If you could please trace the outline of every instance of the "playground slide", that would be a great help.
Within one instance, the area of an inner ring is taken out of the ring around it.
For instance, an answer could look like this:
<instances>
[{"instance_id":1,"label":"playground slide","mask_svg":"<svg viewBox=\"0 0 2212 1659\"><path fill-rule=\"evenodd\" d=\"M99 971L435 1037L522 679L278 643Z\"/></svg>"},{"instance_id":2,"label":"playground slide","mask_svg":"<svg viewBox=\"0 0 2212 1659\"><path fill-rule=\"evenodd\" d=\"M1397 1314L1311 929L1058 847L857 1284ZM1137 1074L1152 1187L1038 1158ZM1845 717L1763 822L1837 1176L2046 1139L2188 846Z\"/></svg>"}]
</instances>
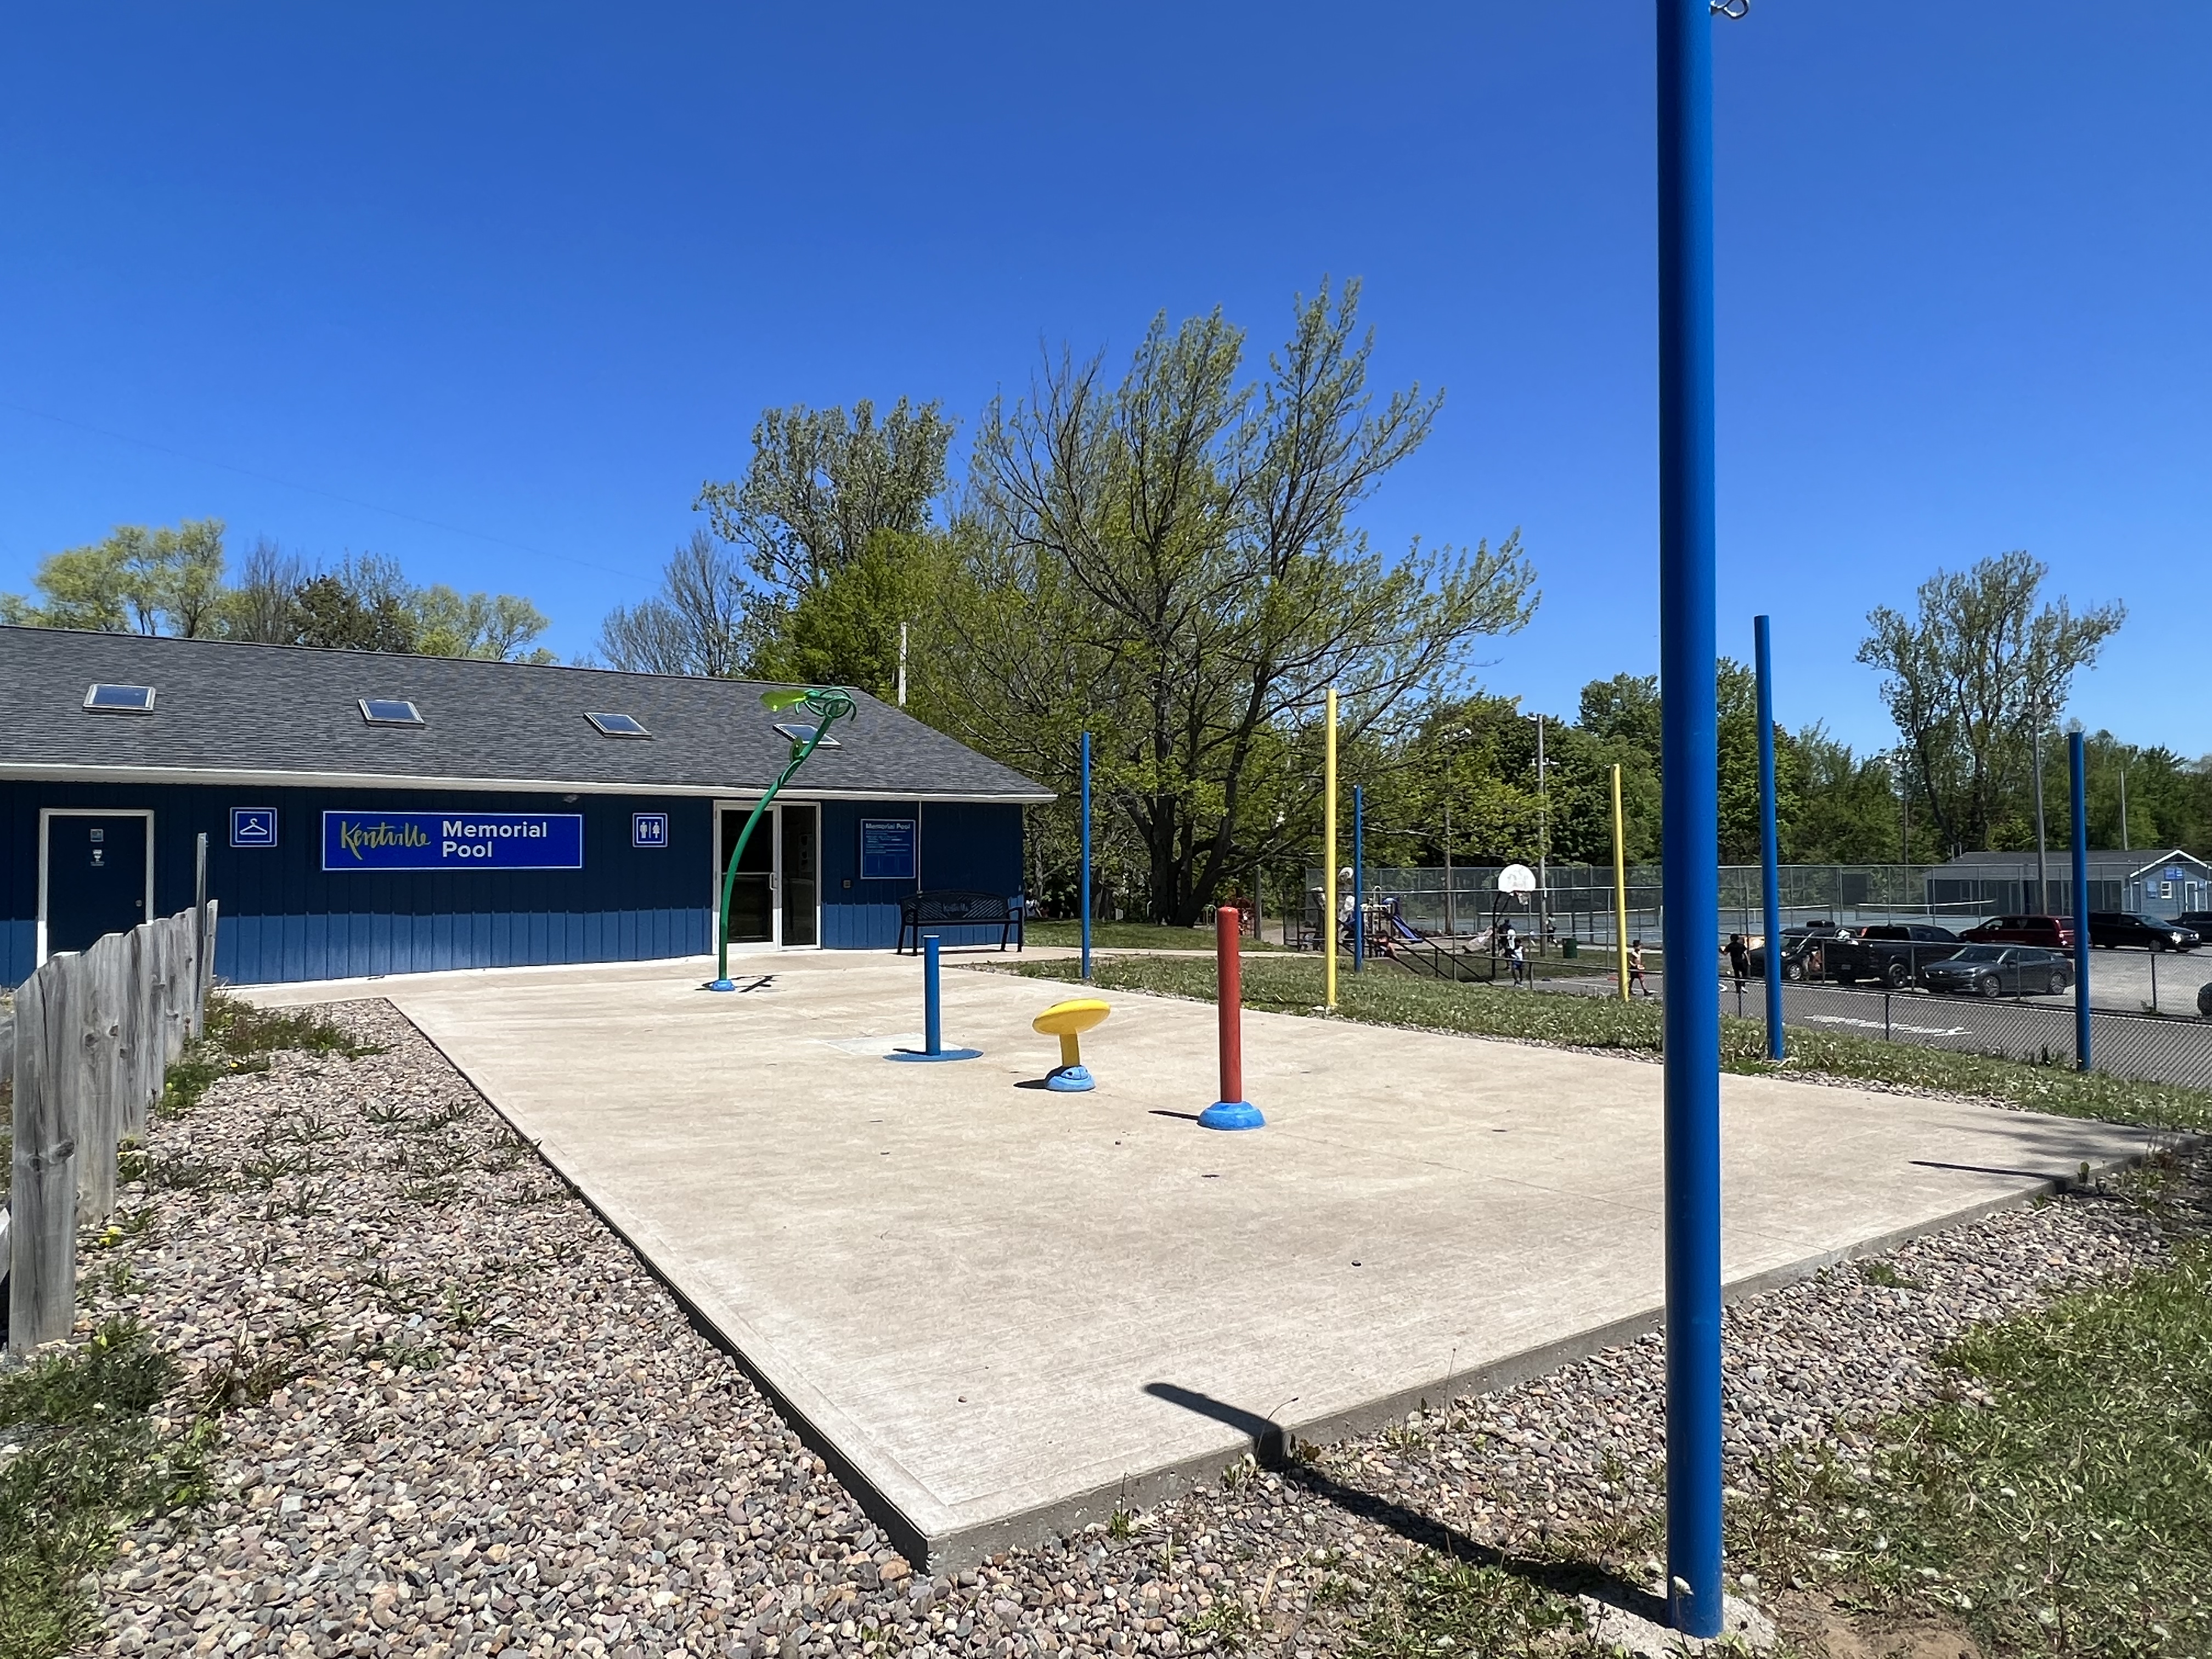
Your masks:
<instances>
[{"instance_id":1,"label":"playground slide","mask_svg":"<svg viewBox=\"0 0 2212 1659\"><path fill-rule=\"evenodd\" d=\"M1416 943L1427 943L1425 936L1413 927L1401 916L1392 914L1389 918L1398 936L1407 941Z\"/></svg>"}]
</instances>

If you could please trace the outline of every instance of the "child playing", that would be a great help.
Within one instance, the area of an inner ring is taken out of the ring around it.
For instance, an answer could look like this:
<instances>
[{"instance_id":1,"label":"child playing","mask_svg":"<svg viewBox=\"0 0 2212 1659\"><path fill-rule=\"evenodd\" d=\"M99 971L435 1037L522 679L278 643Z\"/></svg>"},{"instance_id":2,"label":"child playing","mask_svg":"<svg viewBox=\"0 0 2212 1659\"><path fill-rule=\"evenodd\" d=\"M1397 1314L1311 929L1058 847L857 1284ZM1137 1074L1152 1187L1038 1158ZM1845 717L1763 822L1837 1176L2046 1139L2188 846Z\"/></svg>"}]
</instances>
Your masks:
<instances>
[{"instance_id":1,"label":"child playing","mask_svg":"<svg viewBox=\"0 0 2212 1659\"><path fill-rule=\"evenodd\" d=\"M1640 991L1645 997L1651 997L1653 994L1646 984L1642 940L1638 939L1632 941L1628 955L1629 974L1629 994L1632 996Z\"/></svg>"}]
</instances>

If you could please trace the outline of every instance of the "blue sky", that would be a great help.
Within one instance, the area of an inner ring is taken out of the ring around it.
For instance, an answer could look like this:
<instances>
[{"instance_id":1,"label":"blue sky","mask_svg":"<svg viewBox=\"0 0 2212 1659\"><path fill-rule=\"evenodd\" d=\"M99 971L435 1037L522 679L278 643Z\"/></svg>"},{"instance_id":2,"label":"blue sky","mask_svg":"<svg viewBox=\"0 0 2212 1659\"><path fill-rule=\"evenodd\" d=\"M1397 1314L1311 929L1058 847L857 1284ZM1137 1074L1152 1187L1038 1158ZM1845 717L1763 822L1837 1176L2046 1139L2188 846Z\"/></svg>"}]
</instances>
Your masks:
<instances>
[{"instance_id":1,"label":"blue sky","mask_svg":"<svg viewBox=\"0 0 2212 1659\"><path fill-rule=\"evenodd\" d=\"M592 7L52 7L17 13L0 88L0 587L23 589L39 555L130 523L211 514L313 555L388 551L419 579L527 592L555 617L557 651L587 650L605 608L648 589L703 478L734 476L763 405L936 397L967 425L994 390L1020 388L1045 342L1125 354L1152 314L1224 307L1264 349L1322 276L1363 277L1382 377L1448 389L1436 437L1388 483L1364 520L1382 545L1522 533L1546 591L1538 621L1492 652L1491 685L1563 711L1588 678L1656 667L1650 15L1644 5L1483 2L1450 5ZM2022 0L1881 6L1759 0L1747 21L1717 24L1723 643L1747 656L1753 612L1775 615L1781 714L1876 747L1893 739L1855 648L1869 605L1901 604L1935 568L2026 546L2075 600L2125 599L2130 620L2073 709L2139 742L2212 751L2212 702L2201 686L2212 481L2212 7L2182 0L2094 9Z\"/></svg>"}]
</instances>

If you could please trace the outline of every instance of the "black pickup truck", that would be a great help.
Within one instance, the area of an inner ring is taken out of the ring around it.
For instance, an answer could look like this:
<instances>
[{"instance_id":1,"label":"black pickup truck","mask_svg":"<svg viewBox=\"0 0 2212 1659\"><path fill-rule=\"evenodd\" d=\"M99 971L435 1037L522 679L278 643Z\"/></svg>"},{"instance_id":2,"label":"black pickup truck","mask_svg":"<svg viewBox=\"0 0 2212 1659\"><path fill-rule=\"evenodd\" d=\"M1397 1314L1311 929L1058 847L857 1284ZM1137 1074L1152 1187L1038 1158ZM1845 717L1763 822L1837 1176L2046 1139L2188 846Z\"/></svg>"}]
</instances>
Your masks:
<instances>
[{"instance_id":1,"label":"black pickup truck","mask_svg":"<svg viewBox=\"0 0 2212 1659\"><path fill-rule=\"evenodd\" d=\"M1962 941L1948 929L1928 924L1874 925L1834 936L1807 939L1796 951L1784 952L1784 976L1797 981L1826 979L1844 983L1875 979L1899 989L1915 984L1923 965L1948 957L1962 948Z\"/></svg>"}]
</instances>

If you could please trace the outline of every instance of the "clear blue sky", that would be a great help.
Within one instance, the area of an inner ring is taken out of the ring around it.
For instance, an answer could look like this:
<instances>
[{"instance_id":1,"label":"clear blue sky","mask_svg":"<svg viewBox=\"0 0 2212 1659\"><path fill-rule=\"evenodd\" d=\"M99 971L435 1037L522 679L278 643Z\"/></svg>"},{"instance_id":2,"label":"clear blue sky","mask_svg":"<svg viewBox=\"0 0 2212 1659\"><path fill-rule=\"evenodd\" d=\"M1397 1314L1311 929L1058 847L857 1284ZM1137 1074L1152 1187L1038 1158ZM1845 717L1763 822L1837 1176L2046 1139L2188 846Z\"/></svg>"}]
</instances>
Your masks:
<instances>
[{"instance_id":1,"label":"clear blue sky","mask_svg":"<svg viewBox=\"0 0 2212 1659\"><path fill-rule=\"evenodd\" d=\"M1265 346L1322 274L1364 277L1382 375L1449 389L1435 440L1389 483L1366 520L1382 544L1523 533L1546 589L1540 620L1496 649L1490 684L1563 711L1587 678L1656 666L1651 25L1646 5L1483 3L1430 5L800 6L50 6L16 12L0 76L0 586L22 590L38 556L126 523L211 514L308 553L391 552L418 579L526 592L556 618L555 648L586 651L605 608L648 589L703 477L735 475L763 405L936 397L967 423L994 390L1024 383L1044 341L1126 352L1152 313L1224 307ZM2093 7L2025 0L1878 6L1758 0L1747 21L1717 24L1723 641L1746 656L1755 610L1775 615L1784 721L1820 719L1862 745L1893 740L1856 646L1869 605L1903 603L1933 568L2026 546L2075 600L2126 599L2130 621L2073 711L2138 741L2212 751L2212 699L2203 693L2212 548L2212 8L2193 0Z\"/></svg>"}]
</instances>

